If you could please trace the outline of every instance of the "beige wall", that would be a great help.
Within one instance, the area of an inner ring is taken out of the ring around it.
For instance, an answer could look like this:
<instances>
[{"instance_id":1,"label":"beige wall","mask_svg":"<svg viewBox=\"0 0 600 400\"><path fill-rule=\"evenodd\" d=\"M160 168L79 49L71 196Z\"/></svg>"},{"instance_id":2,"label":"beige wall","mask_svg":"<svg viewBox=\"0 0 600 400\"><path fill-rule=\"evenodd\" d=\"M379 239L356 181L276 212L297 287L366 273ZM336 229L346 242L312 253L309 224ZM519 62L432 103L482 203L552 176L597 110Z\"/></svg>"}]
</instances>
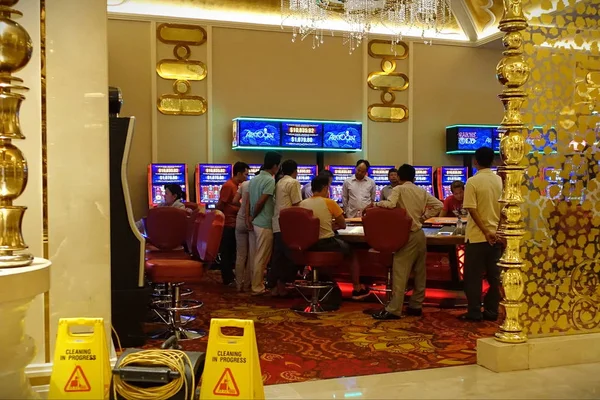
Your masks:
<instances>
[{"instance_id":1,"label":"beige wall","mask_svg":"<svg viewBox=\"0 0 600 400\"><path fill-rule=\"evenodd\" d=\"M108 20L109 85L121 88L125 100L122 110L121 116L136 116L136 122L131 152L128 167L128 176L133 208L136 219L142 217L147 209L147 180L146 167L151 162L152 150L152 111L155 103L152 98L152 85L151 80L156 78L151 65L151 46L150 39L152 32L150 22L143 22Z\"/></svg>"},{"instance_id":2,"label":"beige wall","mask_svg":"<svg viewBox=\"0 0 600 400\"><path fill-rule=\"evenodd\" d=\"M313 51L311 41L292 43L290 34L285 32L204 26L209 35L208 42L201 47L192 47L192 58L205 62L208 67L207 80L192 85L192 93L208 98L209 114L197 117L165 116L156 111L156 99L151 98L151 84L155 85L157 94L172 93L172 81L161 80L153 71L156 62L162 58L172 58L172 46L153 41L154 30L149 23L111 20L109 26L110 80L123 88L127 114L152 122L152 113L156 114L156 162L187 162L193 183L194 164L210 161L232 163L239 160L255 163L262 162L262 152L231 150L231 119L240 116L282 117L351 120L364 121L366 152L325 154L325 164L351 164L364 155L374 164L398 165L412 160L415 165L461 165L461 156L445 156L445 126L458 123L481 123L498 124L502 117L502 106L496 96L502 89L495 79L495 67L502 54L499 50L415 43L408 60L397 61L397 71L409 74L413 101L409 105L409 91L396 93L396 103L409 107L410 120L402 123L376 123L367 119L367 105L380 102L380 92L368 88L366 80L369 73L380 70L380 60L369 57L364 46L350 56L340 37L327 37L323 46ZM138 122L130 170L130 182L136 207L136 216L145 211L147 201L145 175L149 149L152 145L152 128ZM315 154L300 152L285 152L283 158L294 158L300 163L315 163ZM155 46L156 56L152 61L151 46ZM156 20L156 25L166 21Z\"/></svg>"},{"instance_id":3,"label":"beige wall","mask_svg":"<svg viewBox=\"0 0 600 400\"><path fill-rule=\"evenodd\" d=\"M499 124L503 116L503 107L497 96L503 88L495 78L496 65L502 56L499 50L439 45L435 44L431 46L415 42L413 56L413 69L412 80L414 95L412 107L414 150L414 164L439 166L444 165L462 165L462 156L445 154L445 127L454 124Z\"/></svg>"}]
</instances>

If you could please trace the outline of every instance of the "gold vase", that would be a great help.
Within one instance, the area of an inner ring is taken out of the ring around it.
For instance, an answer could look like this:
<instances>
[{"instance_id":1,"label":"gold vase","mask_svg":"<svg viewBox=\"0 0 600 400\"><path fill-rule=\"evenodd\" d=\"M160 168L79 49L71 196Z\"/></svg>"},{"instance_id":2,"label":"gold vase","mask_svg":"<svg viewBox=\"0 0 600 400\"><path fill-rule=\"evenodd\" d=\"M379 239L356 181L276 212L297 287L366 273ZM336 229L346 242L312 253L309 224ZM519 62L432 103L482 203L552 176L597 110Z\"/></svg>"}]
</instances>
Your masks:
<instances>
[{"instance_id":1,"label":"gold vase","mask_svg":"<svg viewBox=\"0 0 600 400\"><path fill-rule=\"evenodd\" d=\"M17 199L26 188L28 175L27 163L22 151L11 142L16 139L25 139L20 127L19 116L20 107L25 97L18 92L29 90L20 84L24 81L12 75L27 65L31 58L32 52L32 42L27 30L10 18L23 15L18 11L10 8L16 4L19 0L0 0L0 268L19 267L30 265L33 260L33 256L25 251L27 247L22 235L22 222L26 207L13 205L13 201Z\"/></svg>"},{"instance_id":2,"label":"gold vase","mask_svg":"<svg viewBox=\"0 0 600 400\"><path fill-rule=\"evenodd\" d=\"M504 165L499 168L499 173L503 178L503 191L500 202L504 204L498 233L506 240L506 247L498 265L502 269L501 280L503 291L503 300L500 304L505 308L506 317L495 336L496 340L508 343L521 343L528 340L520 321L519 313L522 303L520 302L524 289L524 276L522 271L525 265L520 255L521 243L525 232L521 209L524 200L521 191L525 168L522 164L525 153L525 129L522 118L521 110L526 94L523 88L530 75L530 68L523 57L523 38L521 32L527 28L527 20L523 14L521 0L504 0L504 13L499 25L500 31L504 32L503 43L505 50L496 72L498 81L505 87L499 96L504 106L505 114L500 127L501 135L500 152Z\"/></svg>"}]
</instances>

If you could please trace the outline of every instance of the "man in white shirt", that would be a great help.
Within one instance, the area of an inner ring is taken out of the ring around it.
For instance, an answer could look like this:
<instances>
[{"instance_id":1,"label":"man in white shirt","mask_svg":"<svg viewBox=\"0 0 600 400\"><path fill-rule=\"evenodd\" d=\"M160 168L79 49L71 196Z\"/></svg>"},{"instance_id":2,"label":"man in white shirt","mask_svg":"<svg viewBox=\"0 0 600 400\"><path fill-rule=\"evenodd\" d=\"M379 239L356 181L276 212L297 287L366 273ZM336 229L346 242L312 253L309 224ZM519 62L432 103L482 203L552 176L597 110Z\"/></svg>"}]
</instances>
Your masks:
<instances>
[{"instance_id":1,"label":"man in white shirt","mask_svg":"<svg viewBox=\"0 0 600 400\"><path fill-rule=\"evenodd\" d=\"M275 203L274 214L272 223L274 239L273 251L267 280L272 287L271 295L283 297L287 295L286 284L294 281L297 271L294 264L286 254L286 248L283 242L279 222L280 210L298 205L302 201L301 190L301 184L296 180L297 176L297 163L293 160L287 160L282 163L281 170L283 177L277 182L275 192Z\"/></svg>"},{"instance_id":2,"label":"man in white shirt","mask_svg":"<svg viewBox=\"0 0 600 400\"><path fill-rule=\"evenodd\" d=\"M422 228L422 223L426 220L439 214L443 207L443 203L423 189L414 184L416 172L412 165L405 164L398 168L399 185L394 188L388 200L375 203L377 207L394 208L399 207L405 209L407 214L412 220L411 232L407 243L404 247L394 254L393 263L393 276L392 299L385 309L373 315L373 318L380 320L395 320L401 318L406 286L410 273L414 268L414 288L406 314L410 316L422 316L422 304L425 298L426 284L426 256L427 250L425 233Z\"/></svg>"},{"instance_id":3,"label":"man in white shirt","mask_svg":"<svg viewBox=\"0 0 600 400\"><path fill-rule=\"evenodd\" d=\"M363 210L375 201L376 193L376 185L373 179L369 178L367 174L371 164L366 160L361 159L357 162L354 176L345 180L342 189L342 198L344 211L346 218L352 218L361 217Z\"/></svg>"},{"instance_id":4,"label":"man in white shirt","mask_svg":"<svg viewBox=\"0 0 600 400\"><path fill-rule=\"evenodd\" d=\"M467 224L465 236L466 243L465 252L464 281L464 288L468 303L468 312L460 316L460 320L473 321L479 321L483 319L493 321L497 320L500 297L500 269L497 264L501 256L502 249L496 233L498 228L502 207L499 200L502 194L502 179L490 169L494 159L494 153L492 149L487 147L482 147L475 152L475 165L478 171L474 176L468 179L464 193L463 208L469 212L470 218ZM484 272L490 286L484 300L484 311L481 310L482 282Z\"/></svg>"}]
</instances>

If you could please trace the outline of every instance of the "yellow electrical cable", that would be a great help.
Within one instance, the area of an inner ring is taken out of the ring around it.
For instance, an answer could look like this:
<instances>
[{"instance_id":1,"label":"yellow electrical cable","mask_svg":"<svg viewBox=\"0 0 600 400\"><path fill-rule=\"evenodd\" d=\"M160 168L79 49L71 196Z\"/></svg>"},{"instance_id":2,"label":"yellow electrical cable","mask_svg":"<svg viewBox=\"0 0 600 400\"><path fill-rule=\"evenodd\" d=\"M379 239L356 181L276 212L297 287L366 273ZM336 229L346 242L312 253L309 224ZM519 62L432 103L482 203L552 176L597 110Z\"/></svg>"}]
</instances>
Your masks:
<instances>
[{"instance_id":1,"label":"yellow electrical cable","mask_svg":"<svg viewBox=\"0 0 600 400\"><path fill-rule=\"evenodd\" d=\"M121 344L120 339L118 334L114 328L114 327L111 323L111 329L114 334L116 338L119 349L119 352L123 353L122 352L123 350Z\"/></svg>"},{"instance_id":2,"label":"yellow electrical cable","mask_svg":"<svg viewBox=\"0 0 600 400\"><path fill-rule=\"evenodd\" d=\"M185 386L185 399L193 400L195 394L196 386L194 372L194 367L189 357L185 352L178 350L146 350L135 353L132 353L125 356L117 367L120 368L133 364L137 366L154 366L167 367L174 371L179 373L180 377L164 385L147 388L143 388L135 386L121 380L119 375L113 375L113 384L114 398L117 399L117 393L124 398L128 400L145 400L149 399L162 400L167 400L174 396ZM189 387L186 377L186 364L189 365L192 377L191 387Z\"/></svg>"}]
</instances>

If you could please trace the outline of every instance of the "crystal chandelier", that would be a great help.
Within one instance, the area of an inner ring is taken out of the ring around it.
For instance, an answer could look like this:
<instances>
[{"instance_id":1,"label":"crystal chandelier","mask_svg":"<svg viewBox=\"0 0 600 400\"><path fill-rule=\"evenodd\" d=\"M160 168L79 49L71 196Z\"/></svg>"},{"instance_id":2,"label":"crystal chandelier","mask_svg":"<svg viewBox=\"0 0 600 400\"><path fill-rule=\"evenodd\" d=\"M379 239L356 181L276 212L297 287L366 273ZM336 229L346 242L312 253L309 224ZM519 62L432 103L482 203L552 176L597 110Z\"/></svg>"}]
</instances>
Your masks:
<instances>
[{"instance_id":1,"label":"crystal chandelier","mask_svg":"<svg viewBox=\"0 0 600 400\"><path fill-rule=\"evenodd\" d=\"M422 31L422 37L424 38L426 31L432 31L436 33L440 33L444 26L452 20L452 14L449 0L413 0L413 8L412 12L415 23ZM431 44L431 41L425 41L426 43Z\"/></svg>"},{"instance_id":2,"label":"crystal chandelier","mask_svg":"<svg viewBox=\"0 0 600 400\"><path fill-rule=\"evenodd\" d=\"M313 49L319 46L323 43L323 28L328 16L327 10L329 5L329 0L281 0L282 18L282 30L283 28L283 23L289 18L293 19L292 43L296 41L299 36L301 41L312 35L313 45Z\"/></svg>"},{"instance_id":3,"label":"crystal chandelier","mask_svg":"<svg viewBox=\"0 0 600 400\"><path fill-rule=\"evenodd\" d=\"M345 42L349 47L350 54L359 47L363 40L366 40L371 29L374 18L376 15L382 12L385 6L386 0L344 0L344 19L348 25L348 29L345 33Z\"/></svg>"},{"instance_id":4,"label":"crystal chandelier","mask_svg":"<svg viewBox=\"0 0 600 400\"><path fill-rule=\"evenodd\" d=\"M381 24L389 29L393 36L391 41L391 45L395 50L395 45L403 40L404 35L414 26L415 20L413 11L414 7L414 0L388 0L385 10L381 14Z\"/></svg>"}]
</instances>

